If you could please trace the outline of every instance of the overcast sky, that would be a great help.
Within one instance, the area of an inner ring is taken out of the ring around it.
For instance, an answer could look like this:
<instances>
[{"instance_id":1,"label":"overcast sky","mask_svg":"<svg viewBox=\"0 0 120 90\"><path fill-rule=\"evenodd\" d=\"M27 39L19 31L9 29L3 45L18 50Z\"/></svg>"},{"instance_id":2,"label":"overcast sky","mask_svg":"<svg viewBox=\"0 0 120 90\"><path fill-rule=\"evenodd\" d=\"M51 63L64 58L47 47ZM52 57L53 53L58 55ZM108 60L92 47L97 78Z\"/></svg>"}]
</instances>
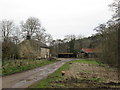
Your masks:
<instances>
[{"instance_id":1,"label":"overcast sky","mask_svg":"<svg viewBox=\"0 0 120 90\"><path fill-rule=\"evenodd\" d=\"M0 20L6 19L11 20L15 20L13 21L17 24L23 20L24 21L29 17L34 17L39 18L42 23L42 26L46 28L47 32L51 34L52 35L54 39L60 38L63 39L65 35L69 34L73 34L77 35L81 34L85 36L90 36L96 32L92 30L98 25L98 24L103 23L110 19L112 14L112 10L111 12L108 6L110 4L114 1L112 0L0 0Z\"/></svg>"}]
</instances>

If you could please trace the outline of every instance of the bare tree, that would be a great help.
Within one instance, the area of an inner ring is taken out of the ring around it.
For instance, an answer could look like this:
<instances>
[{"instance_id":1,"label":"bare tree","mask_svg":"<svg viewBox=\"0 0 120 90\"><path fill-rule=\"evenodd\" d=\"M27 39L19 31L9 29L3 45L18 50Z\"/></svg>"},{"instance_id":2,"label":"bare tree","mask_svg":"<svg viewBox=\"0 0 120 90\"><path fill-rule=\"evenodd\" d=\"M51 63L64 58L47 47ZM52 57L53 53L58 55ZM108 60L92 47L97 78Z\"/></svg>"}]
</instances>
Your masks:
<instances>
[{"instance_id":1,"label":"bare tree","mask_svg":"<svg viewBox=\"0 0 120 90\"><path fill-rule=\"evenodd\" d=\"M114 0L114 2L113 3L109 5L113 11L114 12L113 19L115 19L118 23L120 20L120 0Z\"/></svg>"},{"instance_id":2,"label":"bare tree","mask_svg":"<svg viewBox=\"0 0 120 90\"><path fill-rule=\"evenodd\" d=\"M84 38L84 35L80 34L76 37L76 39L80 39Z\"/></svg>"},{"instance_id":3,"label":"bare tree","mask_svg":"<svg viewBox=\"0 0 120 90\"><path fill-rule=\"evenodd\" d=\"M67 41L68 42L67 47L67 51L71 53L74 53L74 47L76 38L77 37L73 34L69 35L66 35L65 38Z\"/></svg>"},{"instance_id":4,"label":"bare tree","mask_svg":"<svg viewBox=\"0 0 120 90\"><path fill-rule=\"evenodd\" d=\"M101 34L103 33L106 27L106 24L100 24L95 28L93 29Z\"/></svg>"},{"instance_id":5,"label":"bare tree","mask_svg":"<svg viewBox=\"0 0 120 90\"><path fill-rule=\"evenodd\" d=\"M12 37L11 35L12 42L14 42L16 44L20 43L21 39L22 33L19 28L20 27L15 27L15 28L12 32Z\"/></svg>"},{"instance_id":6,"label":"bare tree","mask_svg":"<svg viewBox=\"0 0 120 90\"><path fill-rule=\"evenodd\" d=\"M36 31L35 35L34 35L33 39L35 39L43 43L46 43L50 45L50 41L51 43L53 39L51 35L52 34L47 34L45 28L42 27L40 30Z\"/></svg>"},{"instance_id":7,"label":"bare tree","mask_svg":"<svg viewBox=\"0 0 120 90\"><path fill-rule=\"evenodd\" d=\"M67 41L68 42L74 39L76 39L76 36L73 34L69 35L66 35L65 38Z\"/></svg>"},{"instance_id":8,"label":"bare tree","mask_svg":"<svg viewBox=\"0 0 120 90\"><path fill-rule=\"evenodd\" d=\"M32 17L31 17L27 19L25 23L22 22L21 24L22 30L24 32L30 33L28 34L31 36L35 33L40 30L41 26L41 24L38 18Z\"/></svg>"},{"instance_id":9,"label":"bare tree","mask_svg":"<svg viewBox=\"0 0 120 90\"><path fill-rule=\"evenodd\" d=\"M0 22L0 29L2 32L2 40L3 38L2 47L2 59L9 59L13 58L11 59L15 58L13 59L18 58L19 55L17 45L16 45L12 42L13 34L12 36L13 32L17 29L15 29L15 26L13 22L14 21L4 20Z\"/></svg>"},{"instance_id":10,"label":"bare tree","mask_svg":"<svg viewBox=\"0 0 120 90\"><path fill-rule=\"evenodd\" d=\"M8 41L10 35L15 26L13 22L14 21L4 20L0 22L0 29L2 32L2 37L3 41Z\"/></svg>"},{"instance_id":11,"label":"bare tree","mask_svg":"<svg viewBox=\"0 0 120 90\"><path fill-rule=\"evenodd\" d=\"M50 45L53 40L53 38L51 34L47 34L46 41L46 42L50 47Z\"/></svg>"}]
</instances>

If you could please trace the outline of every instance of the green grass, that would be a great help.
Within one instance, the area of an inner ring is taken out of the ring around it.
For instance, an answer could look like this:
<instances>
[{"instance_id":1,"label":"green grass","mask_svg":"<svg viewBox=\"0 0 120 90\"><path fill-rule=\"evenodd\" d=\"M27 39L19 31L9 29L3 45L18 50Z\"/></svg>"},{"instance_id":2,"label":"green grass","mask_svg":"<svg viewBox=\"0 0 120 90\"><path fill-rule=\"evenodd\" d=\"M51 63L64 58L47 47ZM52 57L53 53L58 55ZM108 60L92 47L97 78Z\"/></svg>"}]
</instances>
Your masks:
<instances>
[{"instance_id":1,"label":"green grass","mask_svg":"<svg viewBox=\"0 0 120 90\"><path fill-rule=\"evenodd\" d=\"M15 73L24 71L39 67L49 64L56 62L56 61L42 60L8 60L10 61L6 61L4 62L2 68L3 66L2 70L2 74L3 76L6 75L14 74Z\"/></svg>"},{"instance_id":2,"label":"green grass","mask_svg":"<svg viewBox=\"0 0 120 90\"><path fill-rule=\"evenodd\" d=\"M60 80L64 79L63 78L62 74L61 76L61 71L66 70L70 69L69 68L69 64L64 64L63 66L56 71L50 75L49 75L47 79L44 79L38 82L31 86L31 88L47 88L51 87L51 84L49 84L53 81Z\"/></svg>"},{"instance_id":3,"label":"green grass","mask_svg":"<svg viewBox=\"0 0 120 90\"><path fill-rule=\"evenodd\" d=\"M76 60L68 62L61 67L56 71L47 77L47 78L40 81L39 81L31 86L30 85L31 90L33 88L51 88L53 83L52 82L56 81L60 81L64 80L64 78L61 74L61 71L65 71L69 69L70 65L70 63L75 63L75 62L87 64L98 64L96 65L101 64L100 62L93 60L88 60L82 59L80 60ZM57 83L56 86L63 86L65 85L61 83ZM96 79L93 78L92 80L98 80L98 77L97 79L95 78Z\"/></svg>"},{"instance_id":4,"label":"green grass","mask_svg":"<svg viewBox=\"0 0 120 90\"><path fill-rule=\"evenodd\" d=\"M68 63L79 62L77 63L89 64L93 64L100 65L104 65L100 62L95 60L89 59L88 60L84 59L80 59L80 60L71 61Z\"/></svg>"}]
</instances>

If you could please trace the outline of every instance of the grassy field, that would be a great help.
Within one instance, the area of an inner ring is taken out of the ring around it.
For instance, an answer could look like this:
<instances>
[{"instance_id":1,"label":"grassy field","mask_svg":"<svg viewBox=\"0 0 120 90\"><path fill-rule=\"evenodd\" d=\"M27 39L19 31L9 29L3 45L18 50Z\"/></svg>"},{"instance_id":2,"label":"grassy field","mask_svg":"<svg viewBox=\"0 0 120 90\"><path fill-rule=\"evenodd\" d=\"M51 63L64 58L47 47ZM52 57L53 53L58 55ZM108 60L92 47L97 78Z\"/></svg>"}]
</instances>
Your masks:
<instances>
[{"instance_id":1,"label":"grassy field","mask_svg":"<svg viewBox=\"0 0 120 90\"><path fill-rule=\"evenodd\" d=\"M8 60L10 61L6 61L2 63L2 75L4 76L5 75L9 75L15 73L24 71L29 70L34 68L43 66L49 64L56 62L57 60L52 61L46 60Z\"/></svg>"},{"instance_id":2,"label":"grassy field","mask_svg":"<svg viewBox=\"0 0 120 90\"><path fill-rule=\"evenodd\" d=\"M110 70L103 68L107 65L105 65L97 61L93 60L74 60L76 61L72 61L68 62L65 64L60 68L56 71L47 77L47 78L40 81L39 81L31 86L30 85L31 90L33 88L84 88L95 87L97 88L102 87L106 87L106 83L104 82L110 82L107 80L112 80L110 75L110 78L108 77L109 75L105 74L109 72L105 72ZM62 73L64 70L65 74L66 75L62 75L61 71ZM117 73L112 72L114 73L111 72L111 76L112 75ZM114 86L115 85L111 86L114 87ZM114 77L113 79L115 79ZM107 71L104 71L105 70ZM103 72L105 73L102 73Z\"/></svg>"}]
</instances>

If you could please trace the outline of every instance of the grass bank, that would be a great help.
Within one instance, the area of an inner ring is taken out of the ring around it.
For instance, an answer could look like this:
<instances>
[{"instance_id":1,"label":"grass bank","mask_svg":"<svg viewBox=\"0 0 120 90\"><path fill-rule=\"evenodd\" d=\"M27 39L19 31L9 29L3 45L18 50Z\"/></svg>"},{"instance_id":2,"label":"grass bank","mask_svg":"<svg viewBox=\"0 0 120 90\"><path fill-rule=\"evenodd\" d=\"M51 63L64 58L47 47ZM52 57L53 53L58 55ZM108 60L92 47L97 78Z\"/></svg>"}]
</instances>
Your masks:
<instances>
[{"instance_id":1,"label":"grass bank","mask_svg":"<svg viewBox=\"0 0 120 90\"><path fill-rule=\"evenodd\" d=\"M105 69L104 67L107 65L103 64L100 62L93 60L87 60L81 59L83 60L76 60L68 62L65 64L60 68L56 71L47 77L47 78L40 81L39 81L31 86L30 85L31 90L33 88L89 88L93 87L94 88L107 87L107 86L106 81L109 82L111 82L107 80L118 80L115 78L110 78L114 75L116 78L116 73L113 71L114 72L110 71L109 72L109 67ZM62 75L63 70L65 73L65 75ZM105 73L107 73L110 72L110 76L107 74ZM112 87L115 87L115 85L112 85Z\"/></svg>"},{"instance_id":2,"label":"grass bank","mask_svg":"<svg viewBox=\"0 0 120 90\"><path fill-rule=\"evenodd\" d=\"M56 71L48 76L47 79L44 79L36 83L29 88L48 88L52 87L51 81L52 82L58 80L62 80L63 78L61 74L61 71L66 70L70 69L69 68L69 64L67 64L69 63L65 64Z\"/></svg>"},{"instance_id":3,"label":"grass bank","mask_svg":"<svg viewBox=\"0 0 120 90\"><path fill-rule=\"evenodd\" d=\"M6 75L14 74L15 73L24 71L39 67L49 64L51 64L55 62L57 62L57 60L50 60L52 61L46 60L11 60L7 61L4 61L2 64L2 74L3 76Z\"/></svg>"}]
</instances>

